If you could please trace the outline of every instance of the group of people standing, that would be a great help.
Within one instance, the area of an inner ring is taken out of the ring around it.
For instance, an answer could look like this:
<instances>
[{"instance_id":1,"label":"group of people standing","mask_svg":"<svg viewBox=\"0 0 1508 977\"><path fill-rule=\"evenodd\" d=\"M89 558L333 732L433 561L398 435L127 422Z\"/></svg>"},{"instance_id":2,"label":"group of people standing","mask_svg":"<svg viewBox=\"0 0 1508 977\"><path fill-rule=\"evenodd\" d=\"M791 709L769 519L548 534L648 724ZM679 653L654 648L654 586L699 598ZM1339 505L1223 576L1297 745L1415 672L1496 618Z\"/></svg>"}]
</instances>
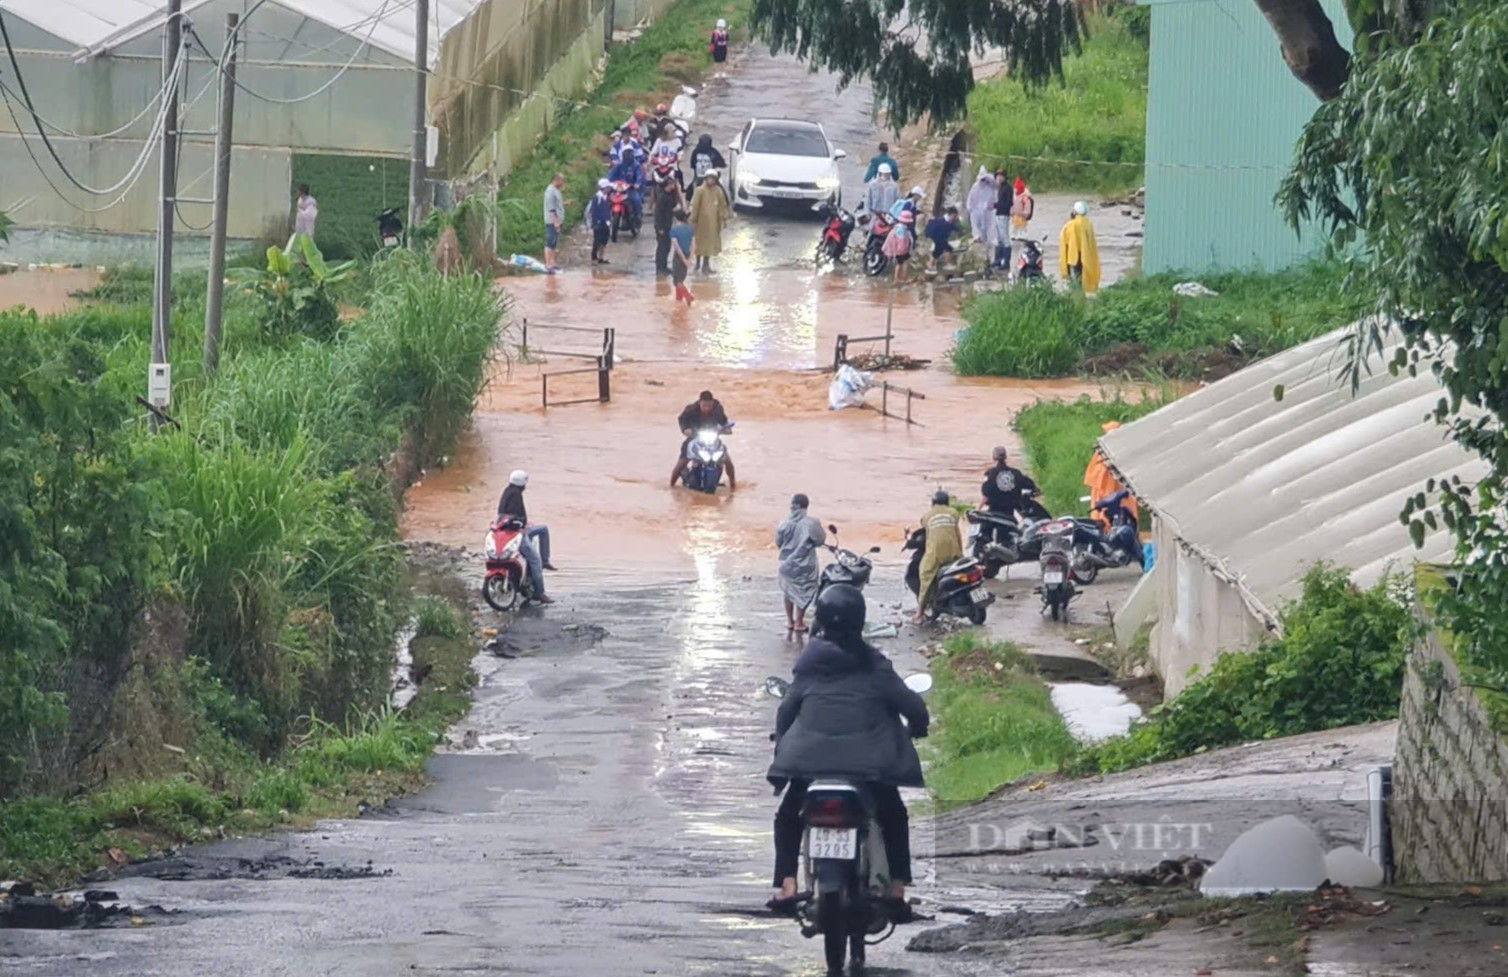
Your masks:
<instances>
[{"instance_id":1,"label":"group of people standing","mask_svg":"<svg viewBox=\"0 0 1508 977\"><path fill-rule=\"evenodd\" d=\"M1025 181L1019 176L1012 182L1003 168L997 169L992 176L987 167L981 165L976 180L967 197L967 203L974 242L982 243L993 252L992 268L997 271L1010 271L1013 239L1024 236L1027 227L1034 216L1035 201Z\"/></svg>"}]
</instances>

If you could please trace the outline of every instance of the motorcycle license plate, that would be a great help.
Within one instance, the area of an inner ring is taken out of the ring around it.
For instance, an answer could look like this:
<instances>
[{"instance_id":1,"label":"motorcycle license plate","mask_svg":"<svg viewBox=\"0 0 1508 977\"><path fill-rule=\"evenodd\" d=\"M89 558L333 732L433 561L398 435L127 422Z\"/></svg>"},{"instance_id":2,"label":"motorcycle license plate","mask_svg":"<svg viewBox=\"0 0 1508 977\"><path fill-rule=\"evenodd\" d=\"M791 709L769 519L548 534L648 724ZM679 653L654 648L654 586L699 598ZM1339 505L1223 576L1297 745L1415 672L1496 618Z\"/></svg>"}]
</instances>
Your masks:
<instances>
[{"instance_id":1,"label":"motorcycle license plate","mask_svg":"<svg viewBox=\"0 0 1508 977\"><path fill-rule=\"evenodd\" d=\"M808 850L809 857L815 859L853 859L857 853L857 828L829 828L813 827L809 829Z\"/></svg>"},{"instance_id":2,"label":"motorcycle license plate","mask_svg":"<svg viewBox=\"0 0 1508 977\"><path fill-rule=\"evenodd\" d=\"M1043 573L1043 582L1046 584L1060 584L1064 582L1065 576L1062 571L1054 571L1050 570Z\"/></svg>"},{"instance_id":3,"label":"motorcycle license plate","mask_svg":"<svg viewBox=\"0 0 1508 977\"><path fill-rule=\"evenodd\" d=\"M970 597L973 603L980 604L986 603L990 598L989 593L981 587L971 592Z\"/></svg>"}]
</instances>

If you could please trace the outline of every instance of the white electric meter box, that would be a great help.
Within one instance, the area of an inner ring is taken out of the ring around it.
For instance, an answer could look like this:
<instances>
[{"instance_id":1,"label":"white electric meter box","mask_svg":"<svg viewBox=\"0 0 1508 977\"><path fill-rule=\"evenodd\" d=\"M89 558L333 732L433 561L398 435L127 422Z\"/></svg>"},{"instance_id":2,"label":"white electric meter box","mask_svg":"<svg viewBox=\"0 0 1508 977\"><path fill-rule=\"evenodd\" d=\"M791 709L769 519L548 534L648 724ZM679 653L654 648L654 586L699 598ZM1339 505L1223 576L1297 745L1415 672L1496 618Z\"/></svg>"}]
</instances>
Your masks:
<instances>
[{"instance_id":1,"label":"white electric meter box","mask_svg":"<svg viewBox=\"0 0 1508 977\"><path fill-rule=\"evenodd\" d=\"M432 168L436 166L439 152L439 129L435 126L426 126L426 166Z\"/></svg>"},{"instance_id":2,"label":"white electric meter box","mask_svg":"<svg viewBox=\"0 0 1508 977\"><path fill-rule=\"evenodd\" d=\"M159 408L167 408L171 402L171 365L167 363L152 363L149 367L148 402Z\"/></svg>"}]
</instances>

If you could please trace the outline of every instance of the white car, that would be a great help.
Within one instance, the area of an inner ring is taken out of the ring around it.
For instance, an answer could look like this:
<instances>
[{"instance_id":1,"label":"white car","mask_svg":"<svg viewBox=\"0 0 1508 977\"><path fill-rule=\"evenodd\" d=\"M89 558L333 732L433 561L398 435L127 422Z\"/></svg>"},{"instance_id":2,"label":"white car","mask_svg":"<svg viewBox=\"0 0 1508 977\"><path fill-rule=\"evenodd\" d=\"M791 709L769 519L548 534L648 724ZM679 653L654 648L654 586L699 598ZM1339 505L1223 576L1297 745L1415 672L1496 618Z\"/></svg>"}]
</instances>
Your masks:
<instances>
[{"instance_id":1,"label":"white car","mask_svg":"<svg viewBox=\"0 0 1508 977\"><path fill-rule=\"evenodd\" d=\"M845 152L832 146L821 126L810 122L774 119L755 119L747 123L730 146L728 187L734 208L761 208L777 203L806 204L815 210L827 202L841 207L842 191L837 162L847 156Z\"/></svg>"}]
</instances>

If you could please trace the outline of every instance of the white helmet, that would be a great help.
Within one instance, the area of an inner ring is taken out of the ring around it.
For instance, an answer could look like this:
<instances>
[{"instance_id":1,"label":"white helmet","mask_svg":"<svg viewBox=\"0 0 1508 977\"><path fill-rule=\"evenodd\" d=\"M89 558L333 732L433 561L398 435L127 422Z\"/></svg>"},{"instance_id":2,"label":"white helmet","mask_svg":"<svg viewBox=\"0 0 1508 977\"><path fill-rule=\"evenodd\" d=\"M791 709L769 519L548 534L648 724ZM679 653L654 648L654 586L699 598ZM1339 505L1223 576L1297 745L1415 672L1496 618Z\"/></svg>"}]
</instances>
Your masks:
<instances>
[{"instance_id":1,"label":"white helmet","mask_svg":"<svg viewBox=\"0 0 1508 977\"><path fill-rule=\"evenodd\" d=\"M925 192L922 186L918 185L912 188L907 196L923 197L925 196Z\"/></svg>"},{"instance_id":2,"label":"white helmet","mask_svg":"<svg viewBox=\"0 0 1508 977\"><path fill-rule=\"evenodd\" d=\"M716 29L723 30L727 28L727 21L724 19L719 19L716 24Z\"/></svg>"},{"instance_id":3,"label":"white helmet","mask_svg":"<svg viewBox=\"0 0 1508 977\"><path fill-rule=\"evenodd\" d=\"M1088 215L1088 204L1081 200L1074 203L1072 210L1076 215Z\"/></svg>"},{"instance_id":4,"label":"white helmet","mask_svg":"<svg viewBox=\"0 0 1508 977\"><path fill-rule=\"evenodd\" d=\"M887 176L892 174L892 166L888 163L880 163L877 169L878 174Z\"/></svg>"},{"instance_id":5,"label":"white helmet","mask_svg":"<svg viewBox=\"0 0 1508 977\"><path fill-rule=\"evenodd\" d=\"M509 477L509 484L522 488L527 486L528 480L528 475L526 471L520 470L514 470Z\"/></svg>"}]
</instances>

